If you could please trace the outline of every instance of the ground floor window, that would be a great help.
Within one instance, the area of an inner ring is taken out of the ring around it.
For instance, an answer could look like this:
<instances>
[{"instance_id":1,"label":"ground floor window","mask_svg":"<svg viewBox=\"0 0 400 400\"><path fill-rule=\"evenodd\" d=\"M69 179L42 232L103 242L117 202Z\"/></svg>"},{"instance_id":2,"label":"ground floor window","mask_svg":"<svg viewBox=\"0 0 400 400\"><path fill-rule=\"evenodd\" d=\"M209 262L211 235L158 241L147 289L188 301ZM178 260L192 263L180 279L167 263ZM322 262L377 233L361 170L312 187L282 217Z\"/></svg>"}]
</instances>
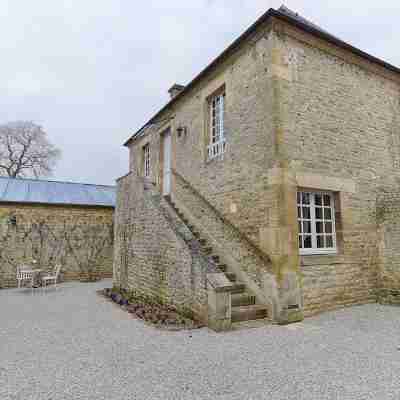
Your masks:
<instances>
[{"instance_id":1,"label":"ground floor window","mask_svg":"<svg viewBox=\"0 0 400 400\"><path fill-rule=\"evenodd\" d=\"M336 253L335 211L333 193L329 192L316 192L298 191L297 196L298 228L299 232L298 237L300 254L327 254Z\"/></svg>"}]
</instances>

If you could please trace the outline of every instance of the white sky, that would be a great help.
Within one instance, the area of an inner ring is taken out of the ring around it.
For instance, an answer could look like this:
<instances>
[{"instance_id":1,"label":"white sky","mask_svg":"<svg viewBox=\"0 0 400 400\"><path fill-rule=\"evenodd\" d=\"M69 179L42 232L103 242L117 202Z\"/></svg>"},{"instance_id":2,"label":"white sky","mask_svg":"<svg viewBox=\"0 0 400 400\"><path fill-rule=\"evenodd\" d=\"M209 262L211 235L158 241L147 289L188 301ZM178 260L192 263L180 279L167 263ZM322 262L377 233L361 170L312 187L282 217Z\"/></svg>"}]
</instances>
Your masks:
<instances>
[{"instance_id":1,"label":"white sky","mask_svg":"<svg viewBox=\"0 0 400 400\"><path fill-rule=\"evenodd\" d=\"M61 148L63 156L54 173L53 179L109 184L128 171L127 151L121 144L168 100L167 90L174 82L186 84L251 24L270 7L278 8L283 1L267 0L39 0L0 0L0 123L16 120L32 120L43 125L53 143ZM400 36L400 1L345 0L328 1L304 0L286 0L285 5L342 39L366 51L395 65L400 66L399 40Z\"/></svg>"}]
</instances>

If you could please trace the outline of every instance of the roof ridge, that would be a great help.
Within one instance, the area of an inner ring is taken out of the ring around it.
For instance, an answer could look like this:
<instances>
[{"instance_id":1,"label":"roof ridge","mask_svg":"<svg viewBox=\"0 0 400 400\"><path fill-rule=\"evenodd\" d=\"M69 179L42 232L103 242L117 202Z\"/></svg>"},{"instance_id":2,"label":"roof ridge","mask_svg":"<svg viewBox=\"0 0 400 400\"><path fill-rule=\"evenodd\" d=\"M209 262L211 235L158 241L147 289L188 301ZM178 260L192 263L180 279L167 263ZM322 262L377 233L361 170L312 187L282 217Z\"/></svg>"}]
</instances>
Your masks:
<instances>
[{"instance_id":1,"label":"roof ridge","mask_svg":"<svg viewBox=\"0 0 400 400\"><path fill-rule=\"evenodd\" d=\"M25 178L15 178L4 176L0 176L0 179L4 179L9 181L16 180L27 181L38 182L59 183L77 185L83 185L92 186L103 187L114 188L117 186L115 185L109 185L95 184L79 182L64 181L50 180L43 179Z\"/></svg>"}]
</instances>

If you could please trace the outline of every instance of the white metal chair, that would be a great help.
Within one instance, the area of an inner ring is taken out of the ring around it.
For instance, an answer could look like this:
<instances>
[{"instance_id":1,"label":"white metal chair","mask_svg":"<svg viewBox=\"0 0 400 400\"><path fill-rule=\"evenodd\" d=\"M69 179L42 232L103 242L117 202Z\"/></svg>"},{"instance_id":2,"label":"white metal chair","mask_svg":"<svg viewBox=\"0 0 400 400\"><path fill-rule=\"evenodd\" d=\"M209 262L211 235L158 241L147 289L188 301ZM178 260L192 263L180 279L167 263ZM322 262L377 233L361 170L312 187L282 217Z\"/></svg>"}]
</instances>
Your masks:
<instances>
[{"instance_id":1,"label":"white metal chair","mask_svg":"<svg viewBox=\"0 0 400 400\"><path fill-rule=\"evenodd\" d=\"M61 268L61 264L57 264L54 268L54 271L51 273L42 277L41 278L43 291L47 286L48 282L53 283L54 283L55 289L57 289L57 282Z\"/></svg>"},{"instance_id":2,"label":"white metal chair","mask_svg":"<svg viewBox=\"0 0 400 400\"><path fill-rule=\"evenodd\" d=\"M25 280L31 282L31 287L33 290L33 286L34 272L28 266L24 265L17 267L17 273L16 275L18 283L18 288L20 288Z\"/></svg>"}]
</instances>

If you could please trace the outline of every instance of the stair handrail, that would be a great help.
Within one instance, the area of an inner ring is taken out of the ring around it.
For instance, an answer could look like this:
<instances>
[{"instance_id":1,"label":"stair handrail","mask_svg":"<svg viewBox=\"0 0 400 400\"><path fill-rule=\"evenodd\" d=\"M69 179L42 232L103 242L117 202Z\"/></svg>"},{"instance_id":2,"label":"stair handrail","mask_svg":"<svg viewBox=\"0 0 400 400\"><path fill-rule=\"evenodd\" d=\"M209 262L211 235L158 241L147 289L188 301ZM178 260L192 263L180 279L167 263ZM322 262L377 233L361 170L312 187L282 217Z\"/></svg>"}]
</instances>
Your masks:
<instances>
[{"instance_id":1,"label":"stair handrail","mask_svg":"<svg viewBox=\"0 0 400 400\"><path fill-rule=\"evenodd\" d=\"M178 172L173 168L171 170L173 174L177 177L189 188L192 193L198 197L216 214L219 219L236 233L242 241L244 241L252 251L256 253L258 257L260 257L264 263L268 264L272 263L270 257L264 252L247 236L228 220L223 216L221 212L217 209L189 182Z\"/></svg>"}]
</instances>

